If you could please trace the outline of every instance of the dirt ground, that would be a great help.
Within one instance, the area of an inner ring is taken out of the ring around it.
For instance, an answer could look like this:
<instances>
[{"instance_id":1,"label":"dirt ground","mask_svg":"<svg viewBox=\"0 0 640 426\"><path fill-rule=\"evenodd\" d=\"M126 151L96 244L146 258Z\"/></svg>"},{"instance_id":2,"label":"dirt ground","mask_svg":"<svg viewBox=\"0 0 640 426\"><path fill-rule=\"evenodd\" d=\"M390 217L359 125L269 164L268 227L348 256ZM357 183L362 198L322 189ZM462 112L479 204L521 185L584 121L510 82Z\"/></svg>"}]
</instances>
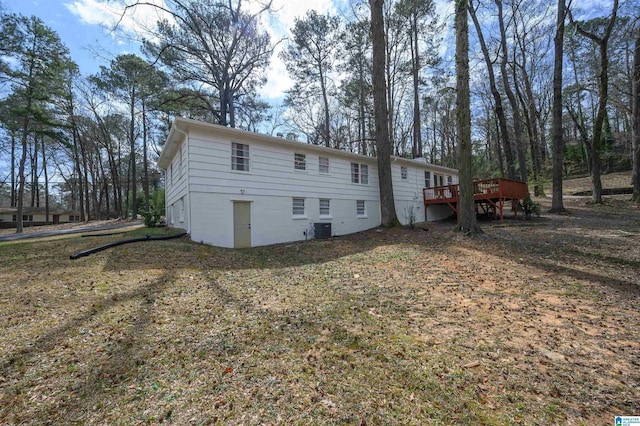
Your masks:
<instances>
[{"instance_id":1,"label":"dirt ground","mask_svg":"<svg viewBox=\"0 0 640 426\"><path fill-rule=\"evenodd\" d=\"M0 424L335 424L596 425L613 424L614 416L640 414L640 209L625 196L611 196L601 205L593 205L588 197L565 197L566 215L547 215L551 200L541 199L543 215L532 220L482 221L485 236L472 239L453 233L453 222L430 224L428 231L413 229L375 230L333 239L242 250L229 250L201 245L182 239L121 246L73 262L68 258L73 252L122 238L118 236L0 244Z\"/></svg>"}]
</instances>

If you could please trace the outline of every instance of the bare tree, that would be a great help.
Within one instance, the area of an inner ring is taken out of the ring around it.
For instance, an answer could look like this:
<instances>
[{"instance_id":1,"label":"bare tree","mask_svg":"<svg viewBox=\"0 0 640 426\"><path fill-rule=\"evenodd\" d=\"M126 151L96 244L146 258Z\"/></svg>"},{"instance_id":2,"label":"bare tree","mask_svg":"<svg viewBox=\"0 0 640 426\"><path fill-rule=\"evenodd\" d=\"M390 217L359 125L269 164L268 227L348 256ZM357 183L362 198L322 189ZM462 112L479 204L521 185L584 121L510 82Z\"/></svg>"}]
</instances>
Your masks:
<instances>
[{"instance_id":1,"label":"bare tree","mask_svg":"<svg viewBox=\"0 0 640 426\"><path fill-rule=\"evenodd\" d=\"M503 88L511 106L513 118L514 137L521 181L527 182L527 164L523 136L524 131L523 128L522 117L519 104L512 89L507 68L509 57L507 46L507 35L504 21L502 0L494 0L498 8L498 20L500 31L500 44L502 53L501 70ZM514 78L513 86L518 86Z\"/></svg>"},{"instance_id":2,"label":"bare tree","mask_svg":"<svg viewBox=\"0 0 640 426\"><path fill-rule=\"evenodd\" d=\"M141 0L137 0L125 8L125 14L128 9L141 5L154 7L172 16L173 21L165 20L158 23L158 28L145 43L145 48L148 53L161 61L170 68L176 81L186 84L195 82L200 88L211 87L215 91L209 95L216 100L217 106L213 102L208 105L218 124L235 127L237 103L241 103L245 98L249 99L258 87L264 83L264 71L268 65L274 47L271 43L270 36L260 25L260 16L271 9L271 0L264 3L257 3L257 11L249 12L244 9L242 0L165 0L166 7Z\"/></svg>"},{"instance_id":3,"label":"bare tree","mask_svg":"<svg viewBox=\"0 0 640 426\"><path fill-rule=\"evenodd\" d=\"M476 9L471 1L469 1L469 12L477 32L478 38L488 72L489 81L491 92L493 96L495 105L495 110L498 120L500 133L500 137L503 143L504 152L507 164L507 174L510 179L516 179L516 174L514 164L514 159L509 134L508 126L501 95L497 87L495 75L493 68L493 61L490 56L488 47L485 41L481 26L477 16Z\"/></svg>"},{"instance_id":4,"label":"bare tree","mask_svg":"<svg viewBox=\"0 0 640 426\"><path fill-rule=\"evenodd\" d=\"M575 23L577 32L597 44L599 51L600 58L598 77L598 102L596 118L594 124L592 141L589 145L591 157L592 169L593 191L593 199L595 203L602 203L602 186L600 172L601 163L600 158L601 141L603 129L603 125L607 114L608 90L609 82L609 58L608 54L609 40L615 24L618 10L618 0L614 0L612 8L611 16L602 36L597 35L596 33L585 30L580 23ZM573 20L569 11L571 20Z\"/></svg>"}]
</instances>

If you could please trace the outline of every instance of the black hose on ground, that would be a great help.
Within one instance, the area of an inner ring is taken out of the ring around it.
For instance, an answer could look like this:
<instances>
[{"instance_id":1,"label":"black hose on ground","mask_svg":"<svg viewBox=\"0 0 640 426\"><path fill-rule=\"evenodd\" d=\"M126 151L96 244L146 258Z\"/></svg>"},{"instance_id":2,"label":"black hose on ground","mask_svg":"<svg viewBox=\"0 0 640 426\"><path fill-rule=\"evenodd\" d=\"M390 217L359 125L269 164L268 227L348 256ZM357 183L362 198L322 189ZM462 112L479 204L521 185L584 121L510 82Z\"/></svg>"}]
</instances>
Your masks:
<instances>
[{"instance_id":1,"label":"black hose on ground","mask_svg":"<svg viewBox=\"0 0 640 426\"><path fill-rule=\"evenodd\" d=\"M96 237L109 236L127 233L131 231L122 231L120 232L103 233L95 234L84 234L80 236L82 237Z\"/></svg>"},{"instance_id":2,"label":"black hose on ground","mask_svg":"<svg viewBox=\"0 0 640 426\"><path fill-rule=\"evenodd\" d=\"M131 243L147 241L152 241L167 240L172 239L179 238L187 234L186 232L173 235L165 236L152 237L150 234L144 237L118 241L82 251L70 255L70 259L73 260L83 257L117 246Z\"/></svg>"}]
</instances>

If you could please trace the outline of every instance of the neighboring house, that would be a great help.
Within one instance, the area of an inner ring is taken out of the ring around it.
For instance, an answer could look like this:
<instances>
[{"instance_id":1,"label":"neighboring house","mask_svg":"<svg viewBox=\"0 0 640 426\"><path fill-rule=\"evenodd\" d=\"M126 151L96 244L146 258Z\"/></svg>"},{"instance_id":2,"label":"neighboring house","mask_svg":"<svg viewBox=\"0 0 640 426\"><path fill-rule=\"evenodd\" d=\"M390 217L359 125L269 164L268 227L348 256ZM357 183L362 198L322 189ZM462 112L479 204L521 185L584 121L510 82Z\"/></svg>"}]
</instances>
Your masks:
<instances>
[{"instance_id":1,"label":"neighboring house","mask_svg":"<svg viewBox=\"0 0 640 426\"><path fill-rule=\"evenodd\" d=\"M46 212L44 207L36 207L34 208L28 207L23 208L23 227L46 225ZM74 222L80 222L80 213L76 211L67 211L51 210L49 213L49 224L56 224ZM17 225L17 208L13 207L0 207L0 228L15 228Z\"/></svg>"},{"instance_id":2,"label":"neighboring house","mask_svg":"<svg viewBox=\"0 0 640 426\"><path fill-rule=\"evenodd\" d=\"M381 219L377 164L375 158L319 146L186 119L178 118L174 123L158 162L159 167L165 171L166 199L166 218L169 226L186 230L194 241L225 247L252 247L308 239L317 236L335 236L358 232L380 226ZM396 210L400 221L405 225L414 215L415 221L438 220L453 214L449 206L431 206L426 219L422 191L422 187L459 181L456 170L428 164L424 161L392 157L392 171Z\"/></svg>"}]
</instances>

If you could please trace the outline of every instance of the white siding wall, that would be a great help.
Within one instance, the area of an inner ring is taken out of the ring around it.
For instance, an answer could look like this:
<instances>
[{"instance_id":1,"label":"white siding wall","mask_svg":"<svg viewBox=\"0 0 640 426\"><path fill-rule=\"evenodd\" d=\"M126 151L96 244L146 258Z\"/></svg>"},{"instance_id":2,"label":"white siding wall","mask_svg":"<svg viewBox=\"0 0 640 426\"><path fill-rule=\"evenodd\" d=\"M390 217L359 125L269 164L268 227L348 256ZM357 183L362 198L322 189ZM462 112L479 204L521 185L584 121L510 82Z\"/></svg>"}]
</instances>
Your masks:
<instances>
[{"instance_id":1,"label":"white siding wall","mask_svg":"<svg viewBox=\"0 0 640 426\"><path fill-rule=\"evenodd\" d=\"M183 141L176 152L171 162L171 166L166 171L165 179L166 187L165 192L166 214L167 220L169 225L176 228L182 229L188 232L190 231L190 210L187 167L188 169L188 155L189 145Z\"/></svg>"},{"instance_id":2,"label":"white siding wall","mask_svg":"<svg viewBox=\"0 0 640 426\"><path fill-rule=\"evenodd\" d=\"M404 225L408 224L410 215L413 215L415 222L423 222L425 219L423 198L424 178L424 172L426 169L426 165L410 165L406 162L401 162L397 161L392 163L392 175L396 213L400 222ZM407 179L401 179L401 167L405 167L407 171Z\"/></svg>"},{"instance_id":3,"label":"white siding wall","mask_svg":"<svg viewBox=\"0 0 640 426\"><path fill-rule=\"evenodd\" d=\"M252 245L264 245L282 242L301 240L314 235L305 235L314 222L328 222L332 224L332 235L341 235L369 229L379 225L380 219L377 172L374 159L357 160L359 164L368 164L368 185L351 183L351 163L357 161L346 157L314 152L301 144L298 150L269 143L247 142L201 134L191 134L189 153L189 174L192 219L191 238L196 241L227 247L233 247L233 201L251 201ZM231 170L231 141L249 144L250 163L248 172ZM293 217L292 205L294 198L305 198L305 217ZM330 199L331 216L319 218L319 199ZM303 171L294 169L294 153L306 154L307 168ZM356 200L365 200L367 217L357 217L356 210ZM319 156L329 157L329 173L319 173Z\"/></svg>"},{"instance_id":4,"label":"white siding wall","mask_svg":"<svg viewBox=\"0 0 640 426\"><path fill-rule=\"evenodd\" d=\"M186 144L183 137L166 171L166 196L167 218L171 226L186 230L194 241L225 247L234 247L233 202L238 201L251 202L251 234L252 246L265 245L313 238L313 224L318 222L331 223L333 236L358 232L378 226L381 222L377 165L377 159L352 155L339 151L319 151L311 145L283 143L269 139L264 140L254 135L231 137L225 132L221 134L204 127L189 126L189 140ZM402 224L408 223L411 209L417 223L425 219L422 190L424 186L424 170L430 170L434 174L445 174L420 161L394 159L392 169L396 211ZM249 145L249 171L231 170L231 142ZM352 183L351 163L368 165L368 184ZM298 217L293 216L293 198L305 198L305 215ZM306 170L295 170L294 165L294 153L306 154ZM320 217L320 199L330 199L330 215ZM329 173L319 172L319 157L329 158ZM357 200L365 201L366 215L362 217L357 215ZM401 179L401 167L407 167L407 179Z\"/></svg>"}]
</instances>

